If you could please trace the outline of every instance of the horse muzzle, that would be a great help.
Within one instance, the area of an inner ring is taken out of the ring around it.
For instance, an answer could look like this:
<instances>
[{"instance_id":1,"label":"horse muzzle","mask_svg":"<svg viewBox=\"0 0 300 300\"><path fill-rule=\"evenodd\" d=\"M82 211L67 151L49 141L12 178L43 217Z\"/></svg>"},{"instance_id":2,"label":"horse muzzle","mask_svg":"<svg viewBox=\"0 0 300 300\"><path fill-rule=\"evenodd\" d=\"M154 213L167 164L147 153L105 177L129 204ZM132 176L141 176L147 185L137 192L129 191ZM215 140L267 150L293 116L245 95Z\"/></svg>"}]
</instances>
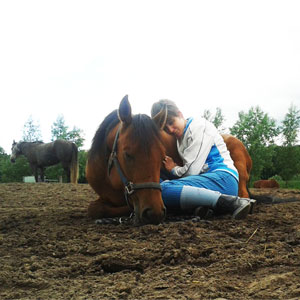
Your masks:
<instances>
[{"instance_id":1,"label":"horse muzzle","mask_svg":"<svg viewBox=\"0 0 300 300\"><path fill-rule=\"evenodd\" d=\"M144 209L141 216L141 223L144 224L153 224L157 225L163 222L166 216L166 209L164 206L160 213L156 213L153 209L149 208Z\"/></svg>"}]
</instances>

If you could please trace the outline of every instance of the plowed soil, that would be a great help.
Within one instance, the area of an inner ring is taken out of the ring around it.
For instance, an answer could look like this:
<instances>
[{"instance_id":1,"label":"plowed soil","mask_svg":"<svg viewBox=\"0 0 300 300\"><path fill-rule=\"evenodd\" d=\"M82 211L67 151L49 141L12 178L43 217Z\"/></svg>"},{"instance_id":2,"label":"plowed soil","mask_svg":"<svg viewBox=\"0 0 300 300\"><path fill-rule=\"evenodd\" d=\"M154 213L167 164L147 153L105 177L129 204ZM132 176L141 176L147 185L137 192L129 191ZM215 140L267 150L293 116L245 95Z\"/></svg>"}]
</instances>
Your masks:
<instances>
[{"instance_id":1,"label":"plowed soil","mask_svg":"<svg viewBox=\"0 0 300 300\"><path fill-rule=\"evenodd\" d=\"M206 221L167 221L160 225L149 225L138 227L126 224L98 224L87 218L87 205L97 197L88 185L80 185L49 183L25 184L0 184L0 299L219 299L300 299L300 201L275 204L258 204L254 213L245 220L239 221L230 220L230 216L217 217ZM298 191L286 191L279 196L285 196L290 200L299 197Z\"/></svg>"}]
</instances>

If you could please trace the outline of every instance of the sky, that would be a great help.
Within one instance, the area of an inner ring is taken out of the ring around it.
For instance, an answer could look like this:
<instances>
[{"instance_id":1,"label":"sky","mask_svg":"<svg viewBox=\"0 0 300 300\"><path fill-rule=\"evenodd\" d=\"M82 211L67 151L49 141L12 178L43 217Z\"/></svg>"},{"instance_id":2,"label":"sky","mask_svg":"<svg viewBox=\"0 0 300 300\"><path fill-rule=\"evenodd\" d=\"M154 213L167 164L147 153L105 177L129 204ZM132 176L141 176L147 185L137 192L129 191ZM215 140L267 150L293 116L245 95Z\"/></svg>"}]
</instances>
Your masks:
<instances>
[{"instance_id":1,"label":"sky","mask_svg":"<svg viewBox=\"0 0 300 300\"><path fill-rule=\"evenodd\" d=\"M219 106L225 118L224 126L229 128L237 121L239 111L248 112L250 108L258 106L277 122L281 122L292 104L300 109L300 1L253 0L249 1L154 0L60 1L22 1L0 1L0 146L10 155L12 141L22 139L24 125L30 117L40 126L44 142L51 142L51 127L61 114L70 130L75 126L84 132L85 143L83 148L88 150L95 132L105 116L118 107L123 96L127 94L134 113L150 113L152 103L161 99L174 100L185 117L203 115L204 110L210 110L213 114Z\"/></svg>"}]
</instances>

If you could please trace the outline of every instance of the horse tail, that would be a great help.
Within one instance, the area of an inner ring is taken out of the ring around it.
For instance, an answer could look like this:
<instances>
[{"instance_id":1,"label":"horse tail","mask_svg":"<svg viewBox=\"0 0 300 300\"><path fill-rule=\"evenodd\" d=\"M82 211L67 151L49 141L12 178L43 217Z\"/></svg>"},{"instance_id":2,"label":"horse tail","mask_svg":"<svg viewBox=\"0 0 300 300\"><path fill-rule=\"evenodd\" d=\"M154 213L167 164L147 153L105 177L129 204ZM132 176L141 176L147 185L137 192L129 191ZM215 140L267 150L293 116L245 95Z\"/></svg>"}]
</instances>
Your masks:
<instances>
[{"instance_id":1,"label":"horse tail","mask_svg":"<svg viewBox=\"0 0 300 300\"><path fill-rule=\"evenodd\" d=\"M78 160L78 149L76 145L77 144L72 143L72 154L70 168L70 182L76 184L78 180L79 171Z\"/></svg>"}]
</instances>

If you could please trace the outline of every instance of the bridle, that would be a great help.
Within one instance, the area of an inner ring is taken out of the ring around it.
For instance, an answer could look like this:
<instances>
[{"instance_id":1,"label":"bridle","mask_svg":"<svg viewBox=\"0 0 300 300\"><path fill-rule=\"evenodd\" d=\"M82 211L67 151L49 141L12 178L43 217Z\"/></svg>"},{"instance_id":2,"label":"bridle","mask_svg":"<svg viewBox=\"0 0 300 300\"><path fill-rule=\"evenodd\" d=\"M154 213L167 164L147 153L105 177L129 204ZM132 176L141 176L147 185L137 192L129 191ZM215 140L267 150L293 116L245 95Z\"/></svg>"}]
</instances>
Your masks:
<instances>
[{"instance_id":1,"label":"bridle","mask_svg":"<svg viewBox=\"0 0 300 300\"><path fill-rule=\"evenodd\" d=\"M120 177L125 187L124 192L126 202L129 208L132 210L134 209L133 205L129 202L129 196L131 196L136 190L145 189L157 189L161 191L161 187L160 183L154 182L134 183L130 181L128 181L122 170L119 162L117 156L117 143L119 136L121 128L121 124L117 131L114 141L111 153L109 158L108 165L108 177L114 164Z\"/></svg>"}]
</instances>

